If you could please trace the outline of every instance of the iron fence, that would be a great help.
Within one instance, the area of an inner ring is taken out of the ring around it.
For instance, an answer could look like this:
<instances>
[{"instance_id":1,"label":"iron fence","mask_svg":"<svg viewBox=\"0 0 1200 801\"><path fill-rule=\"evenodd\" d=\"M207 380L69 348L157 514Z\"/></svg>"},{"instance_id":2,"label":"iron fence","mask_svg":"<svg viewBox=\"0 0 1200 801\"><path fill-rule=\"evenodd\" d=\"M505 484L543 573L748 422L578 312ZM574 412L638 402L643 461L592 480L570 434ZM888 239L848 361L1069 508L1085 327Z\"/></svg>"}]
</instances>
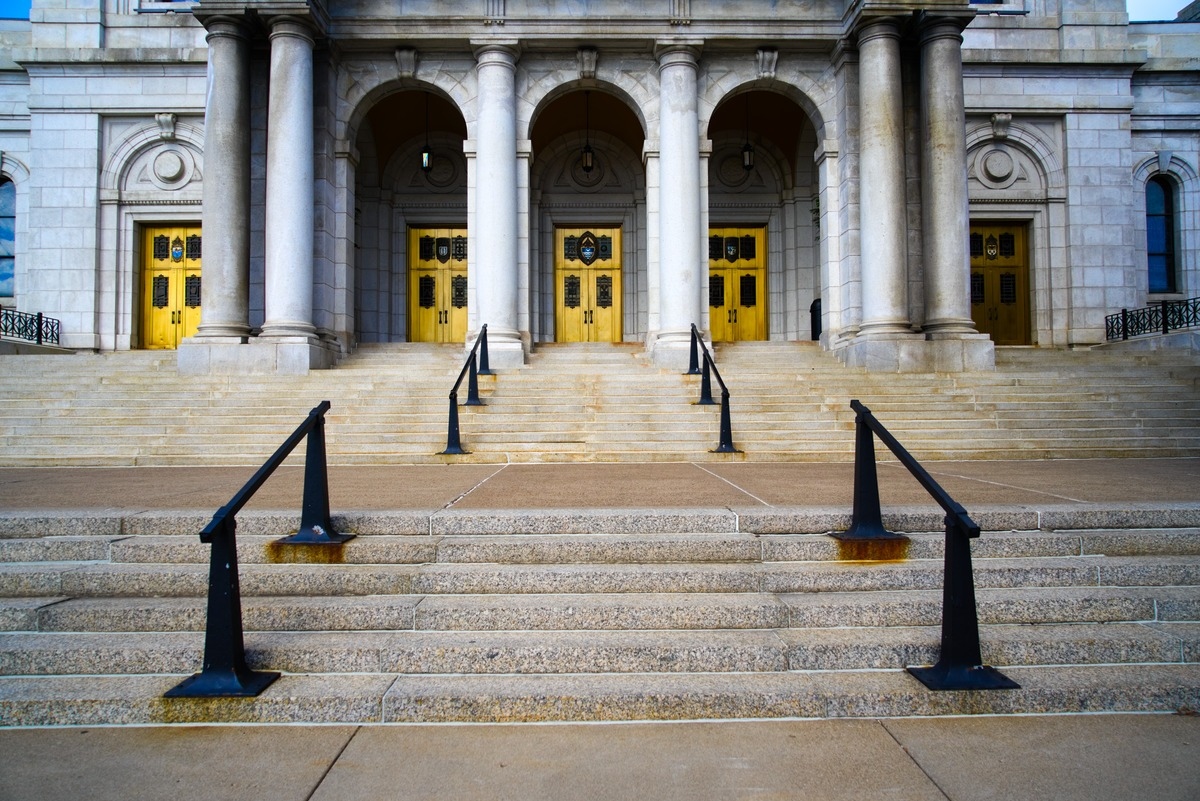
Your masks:
<instances>
[{"instance_id":1,"label":"iron fence","mask_svg":"<svg viewBox=\"0 0 1200 801\"><path fill-rule=\"evenodd\" d=\"M4 308L0 313L0 338L16 338L40 344L59 345L61 324L58 319L47 317L40 313L32 314Z\"/></svg>"},{"instance_id":2,"label":"iron fence","mask_svg":"<svg viewBox=\"0 0 1200 801\"><path fill-rule=\"evenodd\" d=\"M1168 334L1170 331L1200 326L1200 297L1188 300L1168 301L1138 309L1122 309L1120 313L1106 316L1106 337L1107 341L1126 340L1133 336L1154 333Z\"/></svg>"}]
</instances>

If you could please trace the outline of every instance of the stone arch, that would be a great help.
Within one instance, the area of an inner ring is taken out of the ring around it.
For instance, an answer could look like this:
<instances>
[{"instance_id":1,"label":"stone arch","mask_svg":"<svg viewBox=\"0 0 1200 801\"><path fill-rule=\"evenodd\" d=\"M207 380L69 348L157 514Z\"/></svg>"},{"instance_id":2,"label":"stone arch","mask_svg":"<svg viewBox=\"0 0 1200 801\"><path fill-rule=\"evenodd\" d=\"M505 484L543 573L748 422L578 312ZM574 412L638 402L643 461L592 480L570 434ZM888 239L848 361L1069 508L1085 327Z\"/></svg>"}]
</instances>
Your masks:
<instances>
[{"instance_id":1,"label":"stone arch","mask_svg":"<svg viewBox=\"0 0 1200 801\"><path fill-rule=\"evenodd\" d=\"M203 169L203 128L191 121L147 122L131 131L111 152L101 172L100 190L118 192L131 188L130 182L136 167L143 166L157 150L156 160L165 154L176 153L182 163L178 165L179 173L172 171L167 179L151 180L151 186L162 191L173 191L201 182Z\"/></svg>"},{"instance_id":2,"label":"stone arch","mask_svg":"<svg viewBox=\"0 0 1200 801\"><path fill-rule=\"evenodd\" d=\"M595 79L580 79L577 66L547 72L536 81L531 82L523 96L518 101L518 138L531 139L533 129L541 113L556 100L572 92L586 90L601 91L617 98L632 111L641 126L644 140L651 138L651 126L657 127L657 96L642 82L633 80L627 70L602 69L598 66Z\"/></svg>"},{"instance_id":3,"label":"stone arch","mask_svg":"<svg viewBox=\"0 0 1200 801\"><path fill-rule=\"evenodd\" d=\"M982 122L969 126L966 133L968 178L976 181L984 191L1011 191L1019 179L1015 163L1011 175L1004 175L1004 162L990 166L984 162L992 152L1002 152L996 146L1000 144L1010 147L1027 161L1036 171L1038 187L1036 191L1044 198L1065 198L1066 188L1065 170L1055 148L1040 131L1017 122L1002 128L995 123Z\"/></svg>"},{"instance_id":4,"label":"stone arch","mask_svg":"<svg viewBox=\"0 0 1200 801\"><path fill-rule=\"evenodd\" d=\"M724 76L715 75L718 64L708 66L705 90L701 93L699 111L700 134L702 138L708 137L709 126L713 112L723 103L739 95L752 91L766 91L780 95L794 102L806 115L816 132L818 141L830 137L832 133L828 128L827 119L832 119L832 97L821 85L799 70L791 71L786 78L780 76L747 78L744 72L730 69Z\"/></svg>"},{"instance_id":5,"label":"stone arch","mask_svg":"<svg viewBox=\"0 0 1200 801\"><path fill-rule=\"evenodd\" d=\"M447 101L458 110L470 132L473 126L473 117L469 112L473 107L477 94L473 59L469 59L470 66L455 63L449 59L431 59L429 65L421 67L418 57L415 65L401 65L402 58L398 57L391 61L375 58L362 61L348 61L342 65L337 78L337 98L334 133L339 151L348 152L352 150L358 131L369 110L388 95L405 91L430 91Z\"/></svg>"}]
</instances>

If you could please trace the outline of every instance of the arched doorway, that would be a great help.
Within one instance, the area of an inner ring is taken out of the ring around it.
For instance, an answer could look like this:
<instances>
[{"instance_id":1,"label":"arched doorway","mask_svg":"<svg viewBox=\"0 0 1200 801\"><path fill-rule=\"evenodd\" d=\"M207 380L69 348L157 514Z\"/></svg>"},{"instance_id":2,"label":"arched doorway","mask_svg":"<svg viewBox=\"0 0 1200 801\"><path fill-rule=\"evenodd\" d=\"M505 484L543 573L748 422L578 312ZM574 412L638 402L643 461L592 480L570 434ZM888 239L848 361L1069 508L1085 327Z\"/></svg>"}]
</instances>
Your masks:
<instances>
[{"instance_id":1,"label":"arched doorway","mask_svg":"<svg viewBox=\"0 0 1200 801\"><path fill-rule=\"evenodd\" d=\"M623 99L603 88L571 88L547 101L539 111L532 127L533 165L531 172L530 233L531 249L531 335L534 342L613 341L642 341L647 328L645 180L640 158L645 133L636 115Z\"/></svg>"},{"instance_id":2,"label":"arched doorway","mask_svg":"<svg viewBox=\"0 0 1200 801\"><path fill-rule=\"evenodd\" d=\"M355 191L355 332L358 342L428 341L461 343L465 338L471 256L466 247L467 207L467 169L463 148L467 128L459 109L439 94L425 89L407 89L383 97L365 114L356 139L359 155Z\"/></svg>"},{"instance_id":3,"label":"arched doorway","mask_svg":"<svg viewBox=\"0 0 1200 801\"><path fill-rule=\"evenodd\" d=\"M794 101L771 90L755 89L727 95L714 111L707 126L713 149L709 162L709 255L708 297L709 331L714 341L810 339L812 330L809 312L814 300L821 297L820 274L819 178L813 164L818 140L812 121Z\"/></svg>"}]
</instances>

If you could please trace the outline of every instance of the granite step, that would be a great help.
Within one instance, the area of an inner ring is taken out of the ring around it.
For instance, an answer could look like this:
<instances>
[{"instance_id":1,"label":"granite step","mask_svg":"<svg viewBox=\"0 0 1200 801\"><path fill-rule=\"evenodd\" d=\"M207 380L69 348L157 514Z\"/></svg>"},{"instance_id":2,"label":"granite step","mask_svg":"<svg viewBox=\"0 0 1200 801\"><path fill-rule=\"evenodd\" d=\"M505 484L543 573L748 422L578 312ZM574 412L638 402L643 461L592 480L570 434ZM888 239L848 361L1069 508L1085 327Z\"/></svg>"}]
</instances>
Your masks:
<instances>
[{"instance_id":1,"label":"granite step","mask_svg":"<svg viewBox=\"0 0 1200 801\"><path fill-rule=\"evenodd\" d=\"M1179 711L1200 708L1200 664L1010 667L1004 673L1022 686L1019 690L930 692L904 671L823 671L672 674L410 675L380 674L337 675L286 674L254 699L164 699L163 694L183 678L179 675L0 677L0 721L8 726L101 725L226 722L292 722L325 723L676 720L738 718L865 718L965 714L1029 714L1051 712Z\"/></svg>"},{"instance_id":2,"label":"granite step","mask_svg":"<svg viewBox=\"0 0 1200 801\"><path fill-rule=\"evenodd\" d=\"M295 673L509 674L554 673L695 673L891 669L936 662L941 629L934 627L749 630L617 631L476 631L252 632L245 639L249 667ZM980 632L983 661L992 666L1200 663L1200 623L1112 624L992 625ZM183 673L200 669L205 639L200 632L114 633L0 633L0 676Z\"/></svg>"},{"instance_id":3,"label":"granite step","mask_svg":"<svg viewBox=\"0 0 1200 801\"><path fill-rule=\"evenodd\" d=\"M243 623L245 631L379 631L383 630L482 631L749 629L920 626L938 625L943 612L940 590L905 590L782 594L758 593L628 593L484 595L243 596ZM1020 587L977 589L978 618L982 624L1015 624L1181 622L1200 621L1200 591L1195 587ZM87 598L64 596L35 596L0 599L0 630L34 632L203 631L206 619L206 597L200 596Z\"/></svg>"}]
</instances>

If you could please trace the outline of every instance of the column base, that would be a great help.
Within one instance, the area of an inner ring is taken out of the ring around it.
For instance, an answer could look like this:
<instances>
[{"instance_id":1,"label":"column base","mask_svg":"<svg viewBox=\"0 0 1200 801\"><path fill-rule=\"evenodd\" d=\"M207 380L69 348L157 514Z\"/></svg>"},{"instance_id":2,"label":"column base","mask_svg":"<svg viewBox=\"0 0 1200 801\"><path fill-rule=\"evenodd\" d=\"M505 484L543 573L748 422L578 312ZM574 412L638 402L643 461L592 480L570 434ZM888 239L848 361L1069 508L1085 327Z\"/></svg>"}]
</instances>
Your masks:
<instances>
[{"instance_id":1,"label":"column base","mask_svg":"<svg viewBox=\"0 0 1200 801\"><path fill-rule=\"evenodd\" d=\"M834 352L841 362L851 367L859 367L874 372L920 373L925 372L956 372L993 370L995 366L994 345L987 335L979 334L931 335L930 340L916 334L889 336L860 336Z\"/></svg>"},{"instance_id":2,"label":"column base","mask_svg":"<svg viewBox=\"0 0 1200 801\"><path fill-rule=\"evenodd\" d=\"M515 329L506 329L494 328L489 325L488 330L488 343L489 365L490 369L509 369L522 367L526 364L527 344L520 332ZM476 341L473 335L466 343L465 351L467 354Z\"/></svg>"},{"instance_id":3,"label":"column base","mask_svg":"<svg viewBox=\"0 0 1200 801\"><path fill-rule=\"evenodd\" d=\"M661 368L676 369L682 373L689 369L690 361L691 333L690 328L686 331L672 330L661 331L651 334L647 339L647 351L651 358L652 363Z\"/></svg>"},{"instance_id":4,"label":"column base","mask_svg":"<svg viewBox=\"0 0 1200 801\"><path fill-rule=\"evenodd\" d=\"M179 373L195 375L216 374L245 375L304 375L312 370L333 368L339 353L335 343L322 342L314 337L288 337L256 338L246 341L236 338L217 338L208 337L184 339L177 352L177 369Z\"/></svg>"}]
</instances>

